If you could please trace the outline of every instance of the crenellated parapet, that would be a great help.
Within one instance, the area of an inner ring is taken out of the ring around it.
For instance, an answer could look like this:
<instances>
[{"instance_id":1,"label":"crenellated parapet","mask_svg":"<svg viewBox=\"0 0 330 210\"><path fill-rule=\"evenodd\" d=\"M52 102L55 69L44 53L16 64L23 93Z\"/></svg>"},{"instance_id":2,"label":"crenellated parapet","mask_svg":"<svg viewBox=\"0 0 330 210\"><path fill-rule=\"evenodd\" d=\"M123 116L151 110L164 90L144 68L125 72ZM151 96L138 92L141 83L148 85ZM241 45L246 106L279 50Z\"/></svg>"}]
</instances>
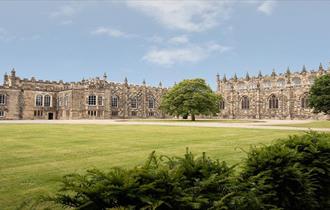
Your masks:
<instances>
[{"instance_id":1,"label":"crenellated parapet","mask_svg":"<svg viewBox=\"0 0 330 210\"><path fill-rule=\"evenodd\" d=\"M262 75L261 70L257 76L251 76L247 73L245 77L238 78L235 72L233 77L228 80L225 74L222 79L218 73L217 78L218 91L222 92L227 91L233 90L240 91L246 91L256 89L274 89L278 88L280 89L292 87L293 88L297 88L305 86L310 86L314 83L315 78L328 72L330 72L330 69L326 70L323 67L321 63L317 70L310 70L308 71L304 65L301 71L292 72L288 67L285 73L277 73L273 68L271 75Z\"/></svg>"}]
</instances>

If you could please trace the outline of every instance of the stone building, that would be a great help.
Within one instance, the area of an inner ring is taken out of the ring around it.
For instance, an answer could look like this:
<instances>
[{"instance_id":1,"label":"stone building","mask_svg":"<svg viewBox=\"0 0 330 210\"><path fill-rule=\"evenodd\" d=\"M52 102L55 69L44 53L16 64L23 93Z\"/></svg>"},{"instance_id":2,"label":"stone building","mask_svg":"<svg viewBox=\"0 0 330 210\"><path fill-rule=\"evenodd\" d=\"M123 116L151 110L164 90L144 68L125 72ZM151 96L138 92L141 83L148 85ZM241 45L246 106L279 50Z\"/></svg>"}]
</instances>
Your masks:
<instances>
[{"instance_id":1,"label":"stone building","mask_svg":"<svg viewBox=\"0 0 330 210\"><path fill-rule=\"evenodd\" d=\"M246 74L245 78L237 78L236 73L231 79L227 79L225 75L221 80L219 75L217 75L217 92L222 95L223 100L220 103L220 118L254 119L316 119L325 118L323 114L315 115L308 106L308 92L316 77L330 72L330 67L326 71L321 63L318 70L307 71L304 65L300 72L291 72L288 68L285 74L277 74L274 69L271 75L262 76L260 71L258 76L250 77L248 73Z\"/></svg>"},{"instance_id":2,"label":"stone building","mask_svg":"<svg viewBox=\"0 0 330 210\"><path fill-rule=\"evenodd\" d=\"M161 83L156 87L146 86L145 80L142 85L135 85L129 84L126 77L124 83L116 83L108 81L106 74L101 78L97 78L76 82L66 83L62 81L50 81L36 80L35 78L27 79L22 79L16 75L14 68L9 75L5 74L3 84L0 88L0 119L8 119L12 120L25 119L101 119L124 118L163 118L164 114L158 109L161 96L165 93L167 89L162 87Z\"/></svg>"}]
</instances>

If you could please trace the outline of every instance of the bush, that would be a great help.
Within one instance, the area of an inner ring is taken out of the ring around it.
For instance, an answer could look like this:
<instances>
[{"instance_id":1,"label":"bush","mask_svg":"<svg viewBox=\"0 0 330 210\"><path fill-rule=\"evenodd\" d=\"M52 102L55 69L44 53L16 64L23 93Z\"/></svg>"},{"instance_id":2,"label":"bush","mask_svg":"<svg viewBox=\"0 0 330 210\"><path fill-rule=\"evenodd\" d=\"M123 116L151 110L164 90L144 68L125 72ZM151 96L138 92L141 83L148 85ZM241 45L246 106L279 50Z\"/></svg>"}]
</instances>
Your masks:
<instances>
[{"instance_id":1,"label":"bush","mask_svg":"<svg viewBox=\"0 0 330 210\"><path fill-rule=\"evenodd\" d=\"M324 134L310 133L302 136L292 136L287 139L281 140L270 146L251 149L243 165L243 169L239 177L238 190L227 204L231 207L236 207L239 209L277 209L298 210L329 209L330 193L330 134Z\"/></svg>"},{"instance_id":2,"label":"bush","mask_svg":"<svg viewBox=\"0 0 330 210\"><path fill-rule=\"evenodd\" d=\"M86 175L72 174L64 177L63 184L61 191L53 200L67 207L72 207L80 209L87 209L91 210L96 209L119 208L120 207L130 209L205 209L210 208L218 197L226 195L230 190L230 178L234 170L221 161L208 159L204 153L202 157L195 158L193 154L187 151L184 157L176 157L172 158L164 156L158 156L153 152L143 166L128 170L117 168L112 169L106 173L96 169L87 171Z\"/></svg>"},{"instance_id":3,"label":"bush","mask_svg":"<svg viewBox=\"0 0 330 210\"><path fill-rule=\"evenodd\" d=\"M73 174L64 177L62 189L52 200L67 207L73 207L77 209L107 209L111 208L134 209L187 209L254 210L301 210L330 209L330 134L309 133L301 136L292 136L286 139L276 141L273 145L253 148L249 151L240 171L236 175L233 167L229 167L226 163L206 157L205 153L200 157L196 157L189 151L182 157L157 156L154 151L149 157L144 165L129 170L114 168L107 173L96 169L87 171L85 175Z\"/></svg>"}]
</instances>

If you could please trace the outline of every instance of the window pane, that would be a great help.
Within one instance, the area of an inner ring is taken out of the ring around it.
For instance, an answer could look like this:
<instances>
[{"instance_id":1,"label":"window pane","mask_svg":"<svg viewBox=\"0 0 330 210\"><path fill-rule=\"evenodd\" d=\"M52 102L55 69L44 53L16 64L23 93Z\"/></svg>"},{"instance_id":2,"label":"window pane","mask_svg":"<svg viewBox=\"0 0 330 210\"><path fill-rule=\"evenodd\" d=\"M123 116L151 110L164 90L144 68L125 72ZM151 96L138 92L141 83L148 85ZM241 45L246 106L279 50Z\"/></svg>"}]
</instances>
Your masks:
<instances>
[{"instance_id":1,"label":"window pane","mask_svg":"<svg viewBox=\"0 0 330 210\"><path fill-rule=\"evenodd\" d=\"M96 96L95 95L91 95L90 97L89 95L88 101L88 105L93 106L97 105L96 104Z\"/></svg>"},{"instance_id":2,"label":"window pane","mask_svg":"<svg viewBox=\"0 0 330 210\"><path fill-rule=\"evenodd\" d=\"M47 94L44 98L44 106L49 107L50 107L51 103L51 97L48 95Z\"/></svg>"},{"instance_id":3,"label":"window pane","mask_svg":"<svg viewBox=\"0 0 330 210\"><path fill-rule=\"evenodd\" d=\"M4 94L0 94L0 104L4 105L5 103L5 95Z\"/></svg>"},{"instance_id":4,"label":"window pane","mask_svg":"<svg viewBox=\"0 0 330 210\"><path fill-rule=\"evenodd\" d=\"M36 98L36 106L42 106L43 104L43 97L41 95L37 95Z\"/></svg>"}]
</instances>

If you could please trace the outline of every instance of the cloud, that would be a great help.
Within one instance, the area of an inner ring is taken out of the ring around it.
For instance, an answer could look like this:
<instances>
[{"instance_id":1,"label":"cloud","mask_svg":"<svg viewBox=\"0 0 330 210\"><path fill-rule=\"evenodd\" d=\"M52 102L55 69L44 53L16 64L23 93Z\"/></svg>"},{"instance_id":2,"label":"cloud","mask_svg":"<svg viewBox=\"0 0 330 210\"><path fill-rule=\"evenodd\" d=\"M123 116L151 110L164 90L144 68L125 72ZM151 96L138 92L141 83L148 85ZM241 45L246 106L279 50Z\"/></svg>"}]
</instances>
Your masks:
<instances>
[{"instance_id":1,"label":"cloud","mask_svg":"<svg viewBox=\"0 0 330 210\"><path fill-rule=\"evenodd\" d=\"M230 50L230 48L214 43L207 43L209 44L198 45L194 44L179 48L166 48L160 49L156 48L152 49L148 52L146 54L143 58L144 61L161 65L170 66L176 63L195 63L205 59L215 52L222 53Z\"/></svg>"},{"instance_id":2,"label":"cloud","mask_svg":"<svg viewBox=\"0 0 330 210\"><path fill-rule=\"evenodd\" d=\"M180 36L176 36L169 39L168 42L171 44L185 44L189 43L189 40L187 36L186 35L182 35Z\"/></svg>"},{"instance_id":3,"label":"cloud","mask_svg":"<svg viewBox=\"0 0 330 210\"><path fill-rule=\"evenodd\" d=\"M80 11L81 9L82 8L76 5L65 5L63 6L62 6L56 10L50 13L50 17L54 18L61 17L70 17L74 15Z\"/></svg>"},{"instance_id":4,"label":"cloud","mask_svg":"<svg viewBox=\"0 0 330 210\"><path fill-rule=\"evenodd\" d=\"M0 26L0 41L6 42L16 39L16 37L12 35L4 28L1 28Z\"/></svg>"},{"instance_id":5,"label":"cloud","mask_svg":"<svg viewBox=\"0 0 330 210\"><path fill-rule=\"evenodd\" d=\"M117 38L122 37L129 37L133 36L117 29L109 28L110 27L105 27L101 26L103 27L98 27L98 28L91 32L91 34L98 35L104 35Z\"/></svg>"},{"instance_id":6,"label":"cloud","mask_svg":"<svg viewBox=\"0 0 330 210\"><path fill-rule=\"evenodd\" d=\"M265 1L259 5L260 6L256 9L259 11L267 15L271 15L273 11L277 4L278 3L274 0L267 0Z\"/></svg>"},{"instance_id":7,"label":"cloud","mask_svg":"<svg viewBox=\"0 0 330 210\"><path fill-rule=\"evenodd\" d=\"M145 0L137 1L131 0L127 0L126 3L128 7L135 9L142 12L151 17L168 28L174 29L178 29L190 32L195 32L204 31L212 28L216 26L223 20L228 18L232 2L228 0L217 1L195 0L183 0L179 1L167 0L157 0L153 1Z\"/></svg>"},{"instance_id":8,"label":"cloud","mask_svg":"<svg viewBox=\"0 0 330 210\"><path fill-rule=\"evenodd\" d=\"M60 22L60 25L69 25L73 24L73 20L64 20Z\"/></svg>"}]
</instances>

